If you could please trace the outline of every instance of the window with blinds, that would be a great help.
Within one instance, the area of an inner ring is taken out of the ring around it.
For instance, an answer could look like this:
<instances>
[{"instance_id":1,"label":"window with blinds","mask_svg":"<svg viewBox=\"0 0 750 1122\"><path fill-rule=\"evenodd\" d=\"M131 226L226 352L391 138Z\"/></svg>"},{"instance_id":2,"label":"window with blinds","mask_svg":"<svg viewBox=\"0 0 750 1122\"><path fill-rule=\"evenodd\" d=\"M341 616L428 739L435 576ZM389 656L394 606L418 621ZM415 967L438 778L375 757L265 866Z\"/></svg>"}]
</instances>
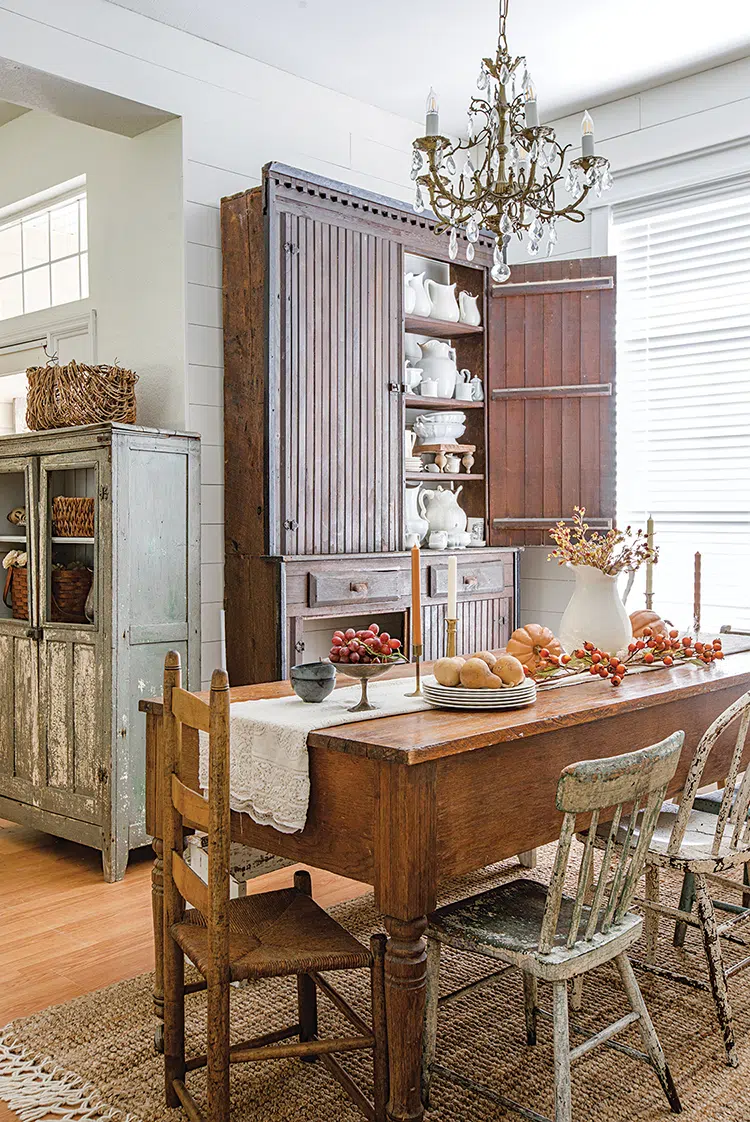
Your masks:
<instances>
[{"instance_id":1,"label":"window with blinds","mask_svg":"<svg viewBox=\"0 0 750 1122\"><path fill-rule=\"evenodd\" d=\"M654 571L654 608L678 626L690 627L693 619L694 554L701 552L702 628L716 631L723 623L750 628L750 183L730 191L714 190L710 198L674 199L649 208L614 213L615 250L618 261L617 348L617 453L618 525L644 525L651 512L661 559ZM631 608L644 604L642 572L628 602Z\"/></svg>"}]
</instances>

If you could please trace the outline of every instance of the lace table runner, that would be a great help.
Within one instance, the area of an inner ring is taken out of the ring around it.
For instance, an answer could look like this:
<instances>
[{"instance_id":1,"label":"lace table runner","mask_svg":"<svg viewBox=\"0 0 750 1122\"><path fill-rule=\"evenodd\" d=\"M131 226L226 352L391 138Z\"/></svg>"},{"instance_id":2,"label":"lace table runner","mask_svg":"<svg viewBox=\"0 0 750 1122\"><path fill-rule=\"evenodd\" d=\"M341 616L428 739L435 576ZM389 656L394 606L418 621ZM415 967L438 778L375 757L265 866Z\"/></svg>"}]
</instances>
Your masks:
<instances>
[{"instance_id":1,"label":"lace table runner","mask_svg":"<svg viewBox=\"0 0 750 1122\"><path fill-rule=\"evenodd\" d=\"M248 813L257 824L271 825L281 832L292 833L302 830L306 820L310 791L307 737L310 731L366 720L425 710L431 707L420 697L407 697L406 693L414 688L414 678L399 678L387 681L370 681L367 688L370 699L379 709L356 713L348 711L361 697L361 685L337 689L320 704L308 704L293 696L235 703L230 706L230 804L233 810ZM199 781L204 790L208 784L208 736L201 732Z\"/></svg>"}]
</instances>

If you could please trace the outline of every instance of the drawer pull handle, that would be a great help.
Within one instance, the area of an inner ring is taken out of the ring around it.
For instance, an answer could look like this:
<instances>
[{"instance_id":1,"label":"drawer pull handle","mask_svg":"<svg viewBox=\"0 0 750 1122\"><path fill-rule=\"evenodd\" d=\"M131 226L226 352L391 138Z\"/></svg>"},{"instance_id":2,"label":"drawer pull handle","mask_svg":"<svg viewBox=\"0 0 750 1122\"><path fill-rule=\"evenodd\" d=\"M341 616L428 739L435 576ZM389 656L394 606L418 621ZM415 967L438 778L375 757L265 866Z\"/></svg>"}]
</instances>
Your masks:
<instances>
[{"instance_id":1,"label":"drawer pull handle","mask_svg":"<svg viewBox=\"0 0 750 1122\"><path fill-rule=\"evenodd\" d=\"M350 582L350 591L357 594L363 594L367 592L369 587L367 582Z\"/></svg>"},{"instance_id":2,"label":"drawer pull handle","mask_svg":"<svg viewBox=\"0 0 750 1122\"><path fill-rule=\"evenodd\" d=\"M471 588L478 586L478 577L474 575L464 575L463 580L464 585Z\"/></svg>"}]
</instances>

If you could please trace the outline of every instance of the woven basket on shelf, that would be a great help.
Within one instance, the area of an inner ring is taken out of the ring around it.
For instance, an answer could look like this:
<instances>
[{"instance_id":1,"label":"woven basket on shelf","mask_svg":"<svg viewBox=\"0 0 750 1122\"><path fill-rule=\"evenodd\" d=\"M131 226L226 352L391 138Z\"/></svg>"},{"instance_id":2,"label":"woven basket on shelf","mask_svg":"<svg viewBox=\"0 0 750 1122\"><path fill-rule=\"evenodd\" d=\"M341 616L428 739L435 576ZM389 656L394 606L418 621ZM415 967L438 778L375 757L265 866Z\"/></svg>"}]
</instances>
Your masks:
<instances>
[{"instance_id":1,"label":"woven basket on shelf","mask_svg":"<svg viewBox=\"0 0 750 1122\"><path fill-rule=\"evenodd\" d=\"M29 368L27 372L28 388L26 420L30 429L34 431L99 423L109 421L134 424L136 420L135 384L139 377L133 372L117 366L101 365L91 366L73 361L65 365L49 365Z\"/></svg>"},{"instance_id":2,"label":"woven basket on shelf","mask_svg":"<svg viewBox=\"0 0 750 1122\"><path fill-rule=\"evenodd\" d=\"M53 569L51 576L52 600L50 618L52 622L88 623L85 613L86 600L93 581L93 572L88 568L68 570ZM21 620L28 620L28 584L27 567L15 567L9 570L9 579L11 603L7 605L8 583L4 597L7 606L11 607L13 618Z\"/></svg>"},{"instance_id":3,"label":"woven basket on shelf","mask_svg":"<svg viewBox=\"0 0 750 1122\"><path fill-rule=\"evenodd\" d=\"M54 535L58 537L94 537L94 525L95 505L94 498L57 496L52 499L52 522Z\"/></svg>"}]
</instances>

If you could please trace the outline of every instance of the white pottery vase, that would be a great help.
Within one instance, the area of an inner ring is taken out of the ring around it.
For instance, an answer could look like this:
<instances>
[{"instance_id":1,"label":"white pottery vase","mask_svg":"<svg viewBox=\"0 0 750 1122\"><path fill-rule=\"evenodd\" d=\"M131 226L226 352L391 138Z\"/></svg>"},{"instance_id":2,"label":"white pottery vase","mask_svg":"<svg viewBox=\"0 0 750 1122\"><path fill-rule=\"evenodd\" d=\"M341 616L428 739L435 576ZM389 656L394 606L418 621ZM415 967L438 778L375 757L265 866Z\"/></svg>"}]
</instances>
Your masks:
<instances>
[{"instance_id":1,"label":"white pottery vase","mask_svg":"<svg viewBox=\"0 0 750 1122\"><path fill-rule=\"evenodd\" d=\"M478 305L479 296L474 296L465 291L459 292L460 322L473 326L480 326L481 321L481 317Z\"/></svg>"},{"instance_id":2,"label":"white pottery vase","mask_svg":"<svg viewBox=\"0 0 750 1122\"><path fill-rule=\"evenodd\" d=\"M575 589L561 620L559 638L564 649L570 653L588 641L603 651L613 654L626 648L632 637L631 623L618 591L616 576L609 576L591 565L568 565L575 575Z\"/></svg>"},{"instance_id":3,"label":"white pottery vase","mask_svg":"<svg viewBox=\"0 0 750 1122\"><path fill-rule=\"evenodd\" d=\"M408 316L413 314L416 302L416 293L411 283L414 273L406 273L404 279L404 289L403 293L404 307L404 313Z\"/></svg>"},{"instance_id":4,"label":"white pottery vase","mask_svg":"<svg viewBox=\"0 0 750 1122\"><path fill-rule=\"evenodd\" d=\"M424 538L430 527L420 508L419 500L423 489L420 483L416 487L405 487L404 512L404 528L406 537L416 536L420 540Z\"/></svg>"},{"instance_id":5,"label":"white pottery vase","mask_svg":"<svg viewBox=\"0 0 750 1122\"><path fill-rule=\"evenodd\" d=\"M432 309L432 303L425 284L425 272L417 274L412 274L408 282L409 287L412 289L415 295L413 307L411 314L422 317L430 317Z\"/></svg>"},{"instance_id":6,"label":"white pottery vase","mask_svg":"<svg viewBox=\"0 0 750 1122\"><path fill-rule=\"evenodd\" d=\"M460 313L456 295L456 283L447 285L441 284L431 278L425 279L425 285L431 304L430 316L435 319L448 322L458 322Z\"/></svg>"}]
</instances>

